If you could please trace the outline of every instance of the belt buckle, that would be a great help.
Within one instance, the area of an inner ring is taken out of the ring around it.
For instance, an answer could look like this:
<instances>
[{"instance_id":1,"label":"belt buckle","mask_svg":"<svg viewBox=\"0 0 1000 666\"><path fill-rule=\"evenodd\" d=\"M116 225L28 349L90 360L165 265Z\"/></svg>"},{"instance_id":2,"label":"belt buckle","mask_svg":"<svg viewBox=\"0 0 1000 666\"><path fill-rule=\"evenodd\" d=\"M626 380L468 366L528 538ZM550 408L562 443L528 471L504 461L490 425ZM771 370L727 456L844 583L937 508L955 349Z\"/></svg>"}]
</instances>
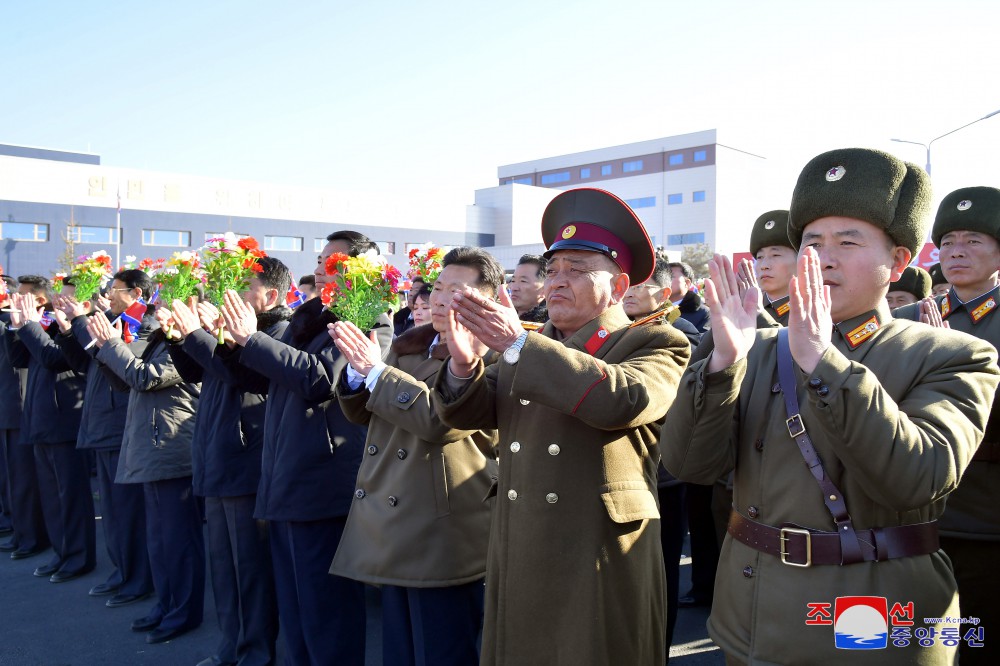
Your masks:
<instances>
[{"instance_id":1,"label":"belt buckle","mask_svg":"<svg viewBox=\"0 0 1000 666\"><path fill-rule=\"evenodd\" d=\"M807 529L782 527L779 531L779 540L780 544L779 549L782 563L790 566L799 567L810 567L812 563L811 550L811 534ZM793 534L804 535L806 540L806 559L805 563L800 563L794 562L787 560L788 552L785 547L786 543L789 539L785 534Z\"/></svg>"},{"instance_id":2,"label":"belt buckle","mask_svg":"<svg viewBox=\"0 0 1000 666\"><path fill-rule=\"evenodd\" d=\"M793 439L805 434L806 430L800 414L794 414L794 415L786 419L786 426L790 435Z\"/></svg>"}]
</instances>

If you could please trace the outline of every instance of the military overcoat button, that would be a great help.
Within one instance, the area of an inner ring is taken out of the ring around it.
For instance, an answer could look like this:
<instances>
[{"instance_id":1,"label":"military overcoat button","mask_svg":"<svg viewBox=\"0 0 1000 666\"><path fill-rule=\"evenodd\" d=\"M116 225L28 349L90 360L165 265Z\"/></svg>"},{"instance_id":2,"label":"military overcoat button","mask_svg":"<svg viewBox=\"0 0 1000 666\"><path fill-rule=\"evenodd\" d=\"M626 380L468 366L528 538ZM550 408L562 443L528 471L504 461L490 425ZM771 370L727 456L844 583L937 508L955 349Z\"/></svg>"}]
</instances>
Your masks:
<instances>
[{"instance_id":1,"label":"military overcoat button","mask_svg":"<svg viewBox=\"0 0 1000 666\"><path fill-rule=\"evenodd\" d=\"M510 450L512 453L516 453L520 451L521 446L519 442L515 441L510 444Z\"/></svg>"},{"instance_id":2,"label":"military overcoat button","mask_svg":"<svg viewBox=\"0 0 1000 666\"><path fill-rule=\"evenodd\" d=\"M522 398L522 399L519 400L520 404L525 406L531 403L530 402L530 401Z\"/></svg>"},{"instance_id":3,"label":"military overcoat button","mask_svg":"<svg viewBox=\"0 0 1000 666\"><path fill-rule=\"evenodd\" d=\"M754 447L756 451L760 452L763 449L764 445L762 440L758 438L754 443Z\"/></svg>"},{"instance_id":4,"label":"military overcoat button","mask_svg":"<svg viewBox=\"0 0 1000 666\"><path fill-rule=\"evenodd\" d=\"M776 394L781 392L780 383L777 383L777 382L772 385L771 390L772 393Z\"/></svg>"},{"instance_id":5,"label":"military overcoat button","mask_svg":"<svg viewBox=\"0 0 1000 666\"><path fill-rule=\"evenodd\" d=\"M365 491L362 489L357 489L355 493L355 497L358 499L363 499L366 495Z\"/></svg>"},{"instance_id":6,"label":"military overcoat button","mask_svg":"<svg viewBox=\"0 0 1000 666\"><path fill-rule=\"evenodd\" d=\"M513 501L517 499L518 494L517 494L516 490L510 489L512 490L509 490L507 495L509 500Z\"/></svg>"},{"instance_id":7,"label":"military overcoat button","mask_svg":"<svg viewBox=\"0 0 1000 666\"><path fill-rule=\"evenodd\" d=\"M759 509L755 506L750 506L748 509L748 514L750 518L757 518L760 513Z\"/></svg>"},{"instance_id":8,"label":"military overcoat button","mask_svg":"<svg viewBox=\"0 0 1000 666\"><path fill-rule=\"evenodd\" d=\"M828 387L824 385L820 387L817 391L817 393L820 397L824 397L828 395L829 391Z\"/></svg>"},{"instance_id":9,"label":"military overcoat button","mask_svg":"<svg viewBox=\"0 0 1000 666\"><path fill-rule=\"evenodd\" d=\"M816 377L814 377L809 379L808 383L811 388L816 389L822 384L822 380Z\"/></svg>"},{"instance_id":10,"label":"military overcoat button","mask_svg":"<svg viewBox=\"0 0 1000 666\"><path fill-rule=\"evenodd\" d=\"M547 494L546 494L545 498L548 503L553 504L557 502L559 498L557 494L555 493L549 493Z\"/></svg>"},{"instance_id":11,"label":"military overcoat button","mask_svg":"<svg viewBox=\"0 0 1000 666\"><path fill-rule=\"evenodd\" d=\"M551 444L548 448L548 453L553 456L555 456L559 454L561 450L558 444Z\"/></svg>"},{"instance_id":12,"label":"military overcoat button","mask_svg":"<svg viewBox=\"0 0 1000 666\"><path fill-rule=\"evenodd\" d=\"M388 503L391 507L395 507L398 503L398 499L394 496L389 496L388 499Z\"/></svg>"},{"instance_id":13,"label":"military overcoat button","mask_svg":"<svg viewBox=\"0 0 1000 666\"><path fill-rule=\"evenodd\" d=\"M401 460L405 459L408 455L406 450L402 449L398 449L397 454L396 454L398 459Z\"/></svg>"},{"instance_id":14,"label":"military overcoat button","mask_svg":"<svg viewBox=\"0 0 1000 666\"><path fill-rule=\"evenodd\" d=\"M400 403L405 403L409 401L411 396L408 392L404 391L397 394L397 401Z\"/></svg>"},{"instance_id":15,"label":"military overcoat button","mask_svg":"<svg viewBox=\"0 0 1000 666\"><path fill-rule=\"evenodd\" d=\"M368 454L371 455L375 455L378 451L378 447L374 445L369 445L367 449Z\"/></svg>"},{"instance_id":16,"label":"military overcoat button","mask_svg":"<svg viewBox=\"0 0 1000 666\"><path fill-rule=\"evenodd\" d=\"M744 577L748 578L752 577L753 573L753 568L748 565L743 569L743 573Z\"/></svg>"}]
</instances>

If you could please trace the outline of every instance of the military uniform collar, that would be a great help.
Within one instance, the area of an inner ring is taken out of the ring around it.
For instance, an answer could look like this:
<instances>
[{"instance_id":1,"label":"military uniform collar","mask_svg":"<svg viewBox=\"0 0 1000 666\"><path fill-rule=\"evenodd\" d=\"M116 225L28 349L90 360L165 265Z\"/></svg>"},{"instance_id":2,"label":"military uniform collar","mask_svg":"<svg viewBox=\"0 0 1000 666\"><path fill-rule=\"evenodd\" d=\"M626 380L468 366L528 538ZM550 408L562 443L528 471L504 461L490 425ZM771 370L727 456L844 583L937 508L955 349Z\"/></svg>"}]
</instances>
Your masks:
<instances>
[{"instance_id":1,"label":"military uniform collar","mask_svg":"<svg viewBox=\"0 0 1000 666\"><path fill-rule=\"evenodd\" d=\"M1000 301L1000 284L983 294L965 302L960 301L953 287L944 297L941 302L942 319L946 319L960 309L966 308L973 325L977 325L996 309Z\"/></svg>"},{"instance_id":2,"label":"military uniform collar","mask_svg":"<svg viewBox=\"0 0 1000 666\"><path fill-rule=\"evenodd\" d=\"M854 350L873 338L878 331L892 319L888 306L884 302L875 309L864 313L834 325L834 331L842 338L849 349Z\"/></svg>"},{"instance_id":3,"label":"military uniform collar","mask_svg":"<svg viewBox=\"0 0 1000 666\"><path fill-rule=\"evenodd\" d=\"M626 328L632 323L619 303L608 308L600 315L583 326L564 342L567 347L595 355L610 338L611 334L620 329ZM545 326L542 333L554 338L555 330L550 320Z\"/></svg>"},{"instance_id":4,"label":"military uniform collar","mask_svg":"<svg viewBox=\"0 0 1000 666\"><path fill-rule=\"evenodd\" d=\"M778 317L782 317L787 314L790 308L789 300L790 296L786 296L778 299L772 300L764 294L768 301L764 308L772 310Z\"/></svg>"}]
</instances>

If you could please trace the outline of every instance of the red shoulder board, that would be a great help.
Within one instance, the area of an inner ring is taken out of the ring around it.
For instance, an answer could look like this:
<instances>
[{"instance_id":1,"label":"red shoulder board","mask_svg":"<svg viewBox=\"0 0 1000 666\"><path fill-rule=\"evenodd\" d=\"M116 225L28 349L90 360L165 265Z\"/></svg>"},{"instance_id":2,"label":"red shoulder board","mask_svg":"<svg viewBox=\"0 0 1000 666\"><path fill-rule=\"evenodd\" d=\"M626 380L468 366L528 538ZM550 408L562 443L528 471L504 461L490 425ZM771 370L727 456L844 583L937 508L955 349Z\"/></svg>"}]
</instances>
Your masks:
<instances>
[{"instance_id":1,"label":"red shoulder board","mask_svg":"<svg viewBox=\"0 0 1000 666\"><path fill-rule=\"evenodd\" d=\"M870 319L864 322L848 333L846 337L851 349L855 349L877 331L880 327L877 317L873 315Z\"/></svg>"},{"instance_id":2,"label":"red shoulder board","mask_svg":"<svg viewBox=\"0 0 1000 666\"><path fill-rule=\"evenodd\" d=\"M995 298L991 297L984 302L973 310L972 309L971 316L974 323L977 323L985 316L995 308L997 304Z\"/></svg>"},{"instance_id":3,"label":"red shoulder board","mask_svg":"<svg viewBox=\"0 0 1000 666\"><path fill-rule=\"evenodd\" d=\"M609 337L609 333L605 327L601 326L585 344L586 350L592 355L596 354L599 349L603 346Z\"/></svg>"}]
</instances>

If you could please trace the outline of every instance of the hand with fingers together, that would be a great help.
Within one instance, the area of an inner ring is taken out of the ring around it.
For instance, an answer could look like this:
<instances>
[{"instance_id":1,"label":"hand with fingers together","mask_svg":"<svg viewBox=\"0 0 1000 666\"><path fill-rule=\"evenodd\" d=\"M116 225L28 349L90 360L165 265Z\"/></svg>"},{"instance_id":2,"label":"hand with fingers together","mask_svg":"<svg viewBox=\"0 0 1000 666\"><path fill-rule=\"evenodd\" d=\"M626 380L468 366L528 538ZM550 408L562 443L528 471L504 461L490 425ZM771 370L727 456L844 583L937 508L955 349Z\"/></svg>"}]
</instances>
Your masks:
<instances>
[{"instance_id":1,"label":"hand with fingers together","mask_svg":"<svg viewBox=\"0 0 1000 666\"><path fill-rule=\"evenodd\" d=\"M789 302L790 308L787 326L790 351L797 365L805 372L811 374L815 369L832 340L832 331L831 300L829 287L824 285L822 272L818 255L812 247L805 249L799 256L796 276L792 278L790 285Z\"/></svg>"},{"instance_id":2,"label":"hand with fingers together","mask_svg":"<svg viewBox=\"0 0 1000 666\"><path fill-rule=\"evenodd\" d=\"M940 307L933 297L927 297L920 300L920 321L934 327L950 329L950 323L943 319Z\"/></svg>"},{"instance_id":3,"label":"hand with fingers together","mask_svg":"<svg viewBox=\"0 0 1000 666\"><path fill-rule=\"evenodd\" d=\"M499 303L481 294L478 290L467 287L460 293L456 293L450 306L458 322L490 349L502 353L512 345L524 331L517 313L512 304L507 288L504 284L501 288Z\"/></svg>"},{"instance_id":4,"label":"hand with fingers together","mask_svg":"<svg viewBox=\"0 0 1000 666\"><path fill-rule=\"evenodd\" d=\"M728 258L717 253L709 262L710 278L705 280L706 302L711 312L714 347L707 369L709 373L725 369L747 356L756 336L757 312L761 306L761 293L757 286L748 287L741 296L739 281Z\"/></svg>"},{"instance_id":5,"label":"hand with fingers together","mask_svg":"<svg viewBox=\"0 0 1000 666\"><path fill-rule=\"evenodd\" d=\"M89 309L72 297L64 295L57 295L54 300L54 308L64 313L69 320L75 319L77 317L87 314Z\"/></svg>"},{"instance_id":6,"label":"hand with fingers together","mask_svg":"<svg viewBox=\"0 0 1000 666\"><path fill-rule=\"evenodd\" d=\"M750 288L759 288L754 268L753 262L743 257L736 268L738 288L741 299L748 292Z\"/></svg>"},{"instance_id":7,"label":"hand with fingers together","mask_svg":"<svg viewBox=\"0 0 1000 666\"><path fill-rule=\"evenodd\" d=\"M87 328L89 334L99 348L103 347L106 343L112 340L121 338L121 329L113 327L103 311L98 311L88 319Z\"/></svg>"},{"instance_id":8,"label":"hand with fingers together","mask_svg":"<svg viewBox=\"0 0 1000 666\"><path fill-rule=\"evenodd\" d=\"M455 310L449 309L447 315L448 319L447 344L450 356L449 370L455 377L467 378L472 376L473 370L480 358L484 356L488 349L471 331L459 322Z\"/></svg>"},{"instance_id":9,"label":"hand with fingers together","mask_svg":"<svg viewBox=\"0 0 1000 666\"><path fill-rule=\"evenodd\" d=\"M159 324L161 329L168 339L176 340L182 337L176 327L176 321L172 311L166 307L162 305L155 310L154 315Z\"/></svg>"},{"instance_id":10,"label":"hand with fingers together","mask_svg":"<svg viewBox=\"0 0 1000 666\"><path fill-rule=\"evenodd\" d=\"M328 332L338 349L358 375L367 377L373 366L381 361L381 353L375 331L371 331L368 337L351 322L341 321L334 323L328 324Z\"/></svg>"},{"instance_id":11,"label":"hand with fingers together","mask_svg":"<svg viewBox=\"0 0 1000 666\"><path fill-rule=\"evenodd\" d=\"M233 339L235 343L241 346L245 346L249 339L257 330L257 322L256 315L252 307L243 300L238 293L232 290L227 290L224 296L224 301L221 312L226 329Z\"/></svg>"},{"instance_id":12,"label":"hand with fingers together","mask_svg":"<svg viewBox=\"0 0 1000 666\"><path fill-rule=\"evenodd\" d=\"M21 322L19 325L29 322L40 322L42 318L42 313L38 306L37 300L34 294L29 293L25 294L14 294L13 305L18 314L18 318ZM12 324L14 318L12 316Z\"/></svg>"},{"instance_id":13,"label":"hand with fingers together","mask_svg":"<svg viewBox=\"0 0 1000 666\"><path fill-rule=\"evenodd\" d=\"M187 305L179 299L175 299L171 305L171 311L173 315L174 324L182 337L186 337L195 331L201 328L201 322L197 314Z\"/></svg>"},{"instance_id":14,"label":"hand with fingers together","mask_svg":"<svg viewBox=\"0 0 1000 666\"><path fill-rule=\"evenodd\" d=\"M203 301L198 301L196 307L201 324L204 329L214 334L223 323L221 314L218 308L209 302Z\"/></svg>"}]
</instances>

